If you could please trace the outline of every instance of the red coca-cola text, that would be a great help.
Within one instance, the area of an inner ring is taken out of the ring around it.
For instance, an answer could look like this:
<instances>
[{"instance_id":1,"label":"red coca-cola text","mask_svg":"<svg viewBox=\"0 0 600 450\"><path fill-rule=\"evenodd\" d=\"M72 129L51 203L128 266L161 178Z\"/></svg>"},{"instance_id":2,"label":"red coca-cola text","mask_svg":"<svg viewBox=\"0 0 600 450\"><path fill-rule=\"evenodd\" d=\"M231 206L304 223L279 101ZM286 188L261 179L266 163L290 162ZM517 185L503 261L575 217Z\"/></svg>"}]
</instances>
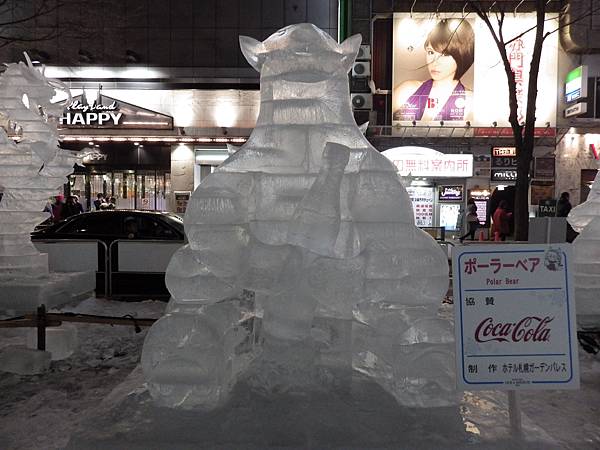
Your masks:
<instances>
[{"instance_id":1,"label":"red coca-cola text","mask_svg":"<svg viewBox=\"0 0 600 450\"><path fill-rule=\"evenodd\" d=\"M485 318L477 327L475 331L475 338L477 342L488 342L492 341L507 342L548 342L550 339L550 334L551 328L547 327L555 318L547 316L543 318L535 316L527 316L517 322L495 323L492 317Z\"/></svg>"}]
</instances>

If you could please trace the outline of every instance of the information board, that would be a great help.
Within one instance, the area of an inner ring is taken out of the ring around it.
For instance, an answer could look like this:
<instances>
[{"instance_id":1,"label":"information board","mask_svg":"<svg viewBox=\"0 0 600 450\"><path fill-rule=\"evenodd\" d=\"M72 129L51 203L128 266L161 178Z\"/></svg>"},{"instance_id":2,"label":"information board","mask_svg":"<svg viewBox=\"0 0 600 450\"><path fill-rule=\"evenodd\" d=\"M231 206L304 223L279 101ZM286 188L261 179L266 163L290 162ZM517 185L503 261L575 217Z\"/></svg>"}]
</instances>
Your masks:
<instances>
[{"instance_id":1,"label":"information board","mask_svg":"<svg viewBox=\"0 0 600 450\"><path fill-rule=\"evenodd\" d=\"M191 191L175 191L174 193L175 197L176 211L178 213L184 214L186 212L187 206L191 196Z\"/></svg>"},{"instance_id":2,"label":"information board","mask_svg":"<svg viewBox=\"0 0 600 450\"><path fill-rule=\"evenodd\" d=\"M433 226L434 189L433 187L422 187L408 186L406 189L411 199L415 221L415 225L419 227L429 227Z\"/></svg>"},{"instance_id":3,"label":"information board","mask_svg":"<svg viewBox=\"0 0 600 450\"><path fill-rule=\"evenodd\" d=\"M575 319L575 308L571 268L571 250L569 244L510 245L498 244L492 246L478 246L458 247L453 256L455 326L457 349L457 385L460 390L574 389L579 387L579 373Z\"/></svg>"}]
</instances>

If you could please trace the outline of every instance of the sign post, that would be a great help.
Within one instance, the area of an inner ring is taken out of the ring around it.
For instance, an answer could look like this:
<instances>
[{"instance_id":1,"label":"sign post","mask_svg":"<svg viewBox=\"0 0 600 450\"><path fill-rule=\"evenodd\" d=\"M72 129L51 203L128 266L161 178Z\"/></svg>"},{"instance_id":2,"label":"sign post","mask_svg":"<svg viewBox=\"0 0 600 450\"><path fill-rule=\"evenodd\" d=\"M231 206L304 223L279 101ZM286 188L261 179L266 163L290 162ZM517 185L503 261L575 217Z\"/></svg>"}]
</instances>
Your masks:
<instances>
[{"instance_id":1,"label":"sign post","mask_svg":"<svg viewBox=\"0 0 600 450\"><path fill-rule=\"evenodd\" d=\"M571 247L567 244L534 244L512 245L472 246L457 249L453 256L453 266L455 309L455 326L457 350L457 387L463 390L508 390L511 432L518 435L522 432L517 390L526 389L579 389L579 376L573 284L571 269Z\"/></svg>"}]
</instances>

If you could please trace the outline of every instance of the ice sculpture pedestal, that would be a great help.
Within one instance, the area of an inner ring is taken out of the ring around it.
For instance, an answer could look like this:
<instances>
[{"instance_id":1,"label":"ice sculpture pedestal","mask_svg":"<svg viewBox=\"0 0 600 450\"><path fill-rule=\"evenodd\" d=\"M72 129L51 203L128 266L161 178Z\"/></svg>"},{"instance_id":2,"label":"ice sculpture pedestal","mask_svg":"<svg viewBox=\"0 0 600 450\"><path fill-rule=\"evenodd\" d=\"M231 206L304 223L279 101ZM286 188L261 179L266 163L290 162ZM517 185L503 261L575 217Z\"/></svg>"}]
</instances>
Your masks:
<instances>
[{"instance_id":1,"label":"ice sculpture pedestal","mask_svg":"<svg viewBox=\"0 0 600 450\"><path fill-rule=\"evenodd\" d=\"M51 272L47 275L39 278L21 277L0 277L0 311L18 314L35 312L38 306L43 305L48 309L62 305L78 299L92 292L95 287L95 273L91 271L85 272Z\"/></svg>"},{"instance_id":2,"label":"ice sculpture pedestal","mask_svg":"<svg viewBox=\"0 0 600 450\"><path fill-rule=\"evenodd\" d=\"M363 449L446 449L483 448L470 442L458 407L422 408L409 408L400 406L395 399L369 377L354 373L351 393L336 391L307 391L301 394L282 393L265 396L243 383L238 383L226 403L210 411L176 409L157 407L143 384L141 370L137 369L99 405L94 415L87 418L71 436L67 449L96 448L106 449L221 449L324 449L328 448Z\"/></svg>"}]
</instances>

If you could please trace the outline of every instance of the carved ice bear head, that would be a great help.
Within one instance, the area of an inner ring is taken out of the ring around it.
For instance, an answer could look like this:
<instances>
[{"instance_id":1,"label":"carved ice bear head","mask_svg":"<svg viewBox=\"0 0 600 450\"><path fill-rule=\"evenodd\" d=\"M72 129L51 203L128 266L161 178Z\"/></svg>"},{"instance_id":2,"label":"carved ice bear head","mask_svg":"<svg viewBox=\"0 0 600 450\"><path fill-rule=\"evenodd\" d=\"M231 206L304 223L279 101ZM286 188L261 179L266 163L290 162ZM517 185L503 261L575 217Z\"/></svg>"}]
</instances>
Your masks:
<instances>
[{"instance_id":1,"label":"carved ice bear head","mask_svg":"<svg viewBox=\"0 0 600 450\"><path fill-rule=\"evenodd\" d=\"M287 26L278 31L262 42L246 36L240 36L240 47L245 57L251 66L261 73L261 78L272 77L276 76L289 81L316 82L346 74L350 70L358 52L362 39L360 35L355 35L338 44L333 38L313 24L304 23Z\"/></svg>"}]
</instances>

